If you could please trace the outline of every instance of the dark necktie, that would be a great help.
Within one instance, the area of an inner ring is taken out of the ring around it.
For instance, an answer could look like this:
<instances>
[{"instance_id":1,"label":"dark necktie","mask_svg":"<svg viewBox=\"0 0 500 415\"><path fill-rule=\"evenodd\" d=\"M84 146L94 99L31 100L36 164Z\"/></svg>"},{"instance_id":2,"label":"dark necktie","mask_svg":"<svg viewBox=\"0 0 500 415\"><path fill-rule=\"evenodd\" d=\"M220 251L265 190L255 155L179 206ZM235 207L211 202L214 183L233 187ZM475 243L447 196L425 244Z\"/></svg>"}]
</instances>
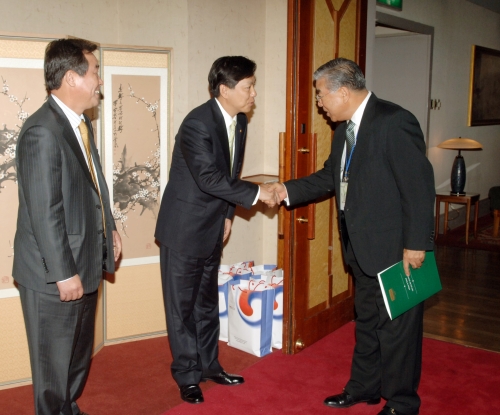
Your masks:
<instances>
[{"instance_id":1,"label":"dark necktie","mask_svg":"<svg viewBox=\"0 0 500 415\"><path fill-rule=\"evenodd\" d=\"M96 176L95 177L94 166L90 146L90 142L88 133L88 129L84 121L82 120L78 127L81 135L82 139L86 152L88 163L89 171L100 199L101 205L101 210L104 235L105 237L106 233L106 229L104 213L103 205L101 195Z\"/></svg>"},{"instance_id":2,"label":"dark necktie","mask_svg":"<svg viewBox=\"0 0 500 415\"><path fill-rule=\"evenodd\" d=\"M351 155L352 149L355 143L355 140L354 129L356 125L353 121L349 121L347 125L346 136L346 159L349 159L350 155Z\"/></svg>"}]
</instances>

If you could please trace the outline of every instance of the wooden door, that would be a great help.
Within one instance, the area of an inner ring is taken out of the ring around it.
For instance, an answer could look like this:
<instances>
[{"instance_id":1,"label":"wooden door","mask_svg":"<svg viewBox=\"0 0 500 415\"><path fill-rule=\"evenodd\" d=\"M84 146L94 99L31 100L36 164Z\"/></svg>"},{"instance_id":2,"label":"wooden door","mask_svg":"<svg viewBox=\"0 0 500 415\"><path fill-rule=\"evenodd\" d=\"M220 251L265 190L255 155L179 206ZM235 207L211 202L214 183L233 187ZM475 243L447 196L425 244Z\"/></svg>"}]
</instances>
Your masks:
<instances>
[{"instance_id":1,"label":"wooden door","mask_svg":"<svg viewBox=\"0 0 500 415\"><path fill-rule=\"evenodd\" d=\"M332 123L317 106L315 99L316 92L312 80L313 71L327 61L340 56L355 60L364 69L367 0L289 0L288 5L287 118L287 127L280 162L280 180L300 178L320 169L330 153L331 141L334 137ZM279 259L287 277L285 282L284 327L284 350L288 353L294 353L308 346L354 318L352 281L343 264L334 198L330 197L292 209L280 208Z\"/></svg>"}]
</instances>

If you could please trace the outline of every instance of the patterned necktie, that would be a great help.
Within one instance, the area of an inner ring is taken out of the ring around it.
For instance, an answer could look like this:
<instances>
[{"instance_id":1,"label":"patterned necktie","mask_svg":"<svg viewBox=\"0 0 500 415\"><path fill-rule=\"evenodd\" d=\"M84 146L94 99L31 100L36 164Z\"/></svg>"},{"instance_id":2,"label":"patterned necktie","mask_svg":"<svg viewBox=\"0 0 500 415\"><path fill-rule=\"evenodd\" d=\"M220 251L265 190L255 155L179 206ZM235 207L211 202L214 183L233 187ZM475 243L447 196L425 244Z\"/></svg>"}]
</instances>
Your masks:
<instances>
[{"instance_id":1,"label":"patterned necktie","mask_svg":"<svg viewBox=\"0 0 500 415\"><path fill-rule=\"evenodd\" d=\"M106 228L104 212L101 194L99 188L96 176L95 177L94 166L90 146L90 142L88 133L88 129L84 121L82 120L78 127L81 135L82 139L86 152L88 163L89 171L94 184L100 199L101 207L102 221L103 225L104 237L106 234Z\"/></svg>"},{"instance_id":2,"label":"patterned necktie","mask_svg":"<svg viewBox=\"0 0 500 415\"><path fill-rule=\"evenodd\" d=\"M230 126L229 138L228 139L229 146L230 160L231 173L232 175L233 163L234 150L235 132L236 120L233 120Z\"/></svg>"},{"instance_id":3,"label":"patterned necktie","mask_svg":"<svg viewBox=\"0 0 500 415\"><path fill-rule=\"evenodd\" d=\"M346 136L346 159L349 159L350 155L351 155L352 149L355 143L355 140L354 129L356 125L353 121L349 121L347 125Z\"/></svg>"}]
</instances>

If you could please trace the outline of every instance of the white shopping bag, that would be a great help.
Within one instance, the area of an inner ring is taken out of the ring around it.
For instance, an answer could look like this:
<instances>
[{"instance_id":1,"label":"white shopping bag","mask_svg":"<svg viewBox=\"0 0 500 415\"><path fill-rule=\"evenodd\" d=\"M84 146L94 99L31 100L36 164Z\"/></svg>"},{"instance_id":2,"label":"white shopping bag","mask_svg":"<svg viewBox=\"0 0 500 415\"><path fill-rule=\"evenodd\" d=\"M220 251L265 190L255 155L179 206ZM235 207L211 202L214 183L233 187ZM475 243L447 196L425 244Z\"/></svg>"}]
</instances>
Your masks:
<instances>
[{"instance_id":1,"label":"white shopping bag","mask_svg":"<svg viewBox=\"0 0 500 415\"><path fill-rule=\"evenodd\" d=\"M219 311L220 329L219 340L228 342L228 282L236 279L240 279L244 273L247 277L243 276L244 279L249 279L250 271L250 267L254 265L254 261L245 261L230 265L219 265L218 276Z\"/></svg>"},{"instance_id":2,"label":"white shopping bag","mask_svg":"<svg viewBox=\"0 0 500 415\"><path fill-rule=\"evenodd\" d=\"M258 275L252 275L251 279L263 281L274 289L273 317L272 332L272 347L279 349L282 349L283 315L283 269L276 269L272 271L265 271Z\"/></svg>"},{"instance_id":3,"label":"white shopping bag","mask_svg":"<svg viewBox=\"0 0 500 415\"><path fill-rule=\"evenodd\" d=\"M272 347L279 349L282 349L283 327L283 269L279 269L268 273L272 275L268 276L267 282L274 290L275 298L274 296L273 315L272 338Z\"/></svg>"},{"instance_id":4,"label":"white shopping bag","mask_svg":"<svg viewBox=\"0 0 500 415\"><path fill-rule=\"evenodd\" d=\"M230 281L232 281L232 276L228 274L224 274L219 272L218 279L219 308L219 315L220 329L219 340L228 342L228 286Z\"/></svg>"},{"instance_id":5,"label":"white shopping bag","mask_svg":"<svg viewBox=\"0 0 500 415\"><path fill-rule=\"evenodd\" d=\"M272 352L271 344L272 334L274 294L274 290L267 284L263 281L247 280L231 281L228 286L228 294L229 340L228 345L260 357Z\"/></svg>"}]
</instances>

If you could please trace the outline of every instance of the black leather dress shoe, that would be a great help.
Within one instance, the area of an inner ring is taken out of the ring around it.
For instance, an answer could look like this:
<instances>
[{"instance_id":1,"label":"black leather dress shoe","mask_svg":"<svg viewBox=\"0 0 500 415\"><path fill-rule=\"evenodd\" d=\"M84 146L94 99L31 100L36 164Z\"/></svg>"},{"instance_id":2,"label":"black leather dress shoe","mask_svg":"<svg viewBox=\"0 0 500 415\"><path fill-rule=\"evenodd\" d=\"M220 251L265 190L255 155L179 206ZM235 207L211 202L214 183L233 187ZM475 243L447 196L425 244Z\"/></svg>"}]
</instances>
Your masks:
<instances>
[{"instance_id":1,"label":"black leather dress shoe","mask_svg":"<svg viewBox=\"0 0 500 415\"><path fill-rule=\"evenodd\" d=\"M366 403L369 405L375 405L380 403L380 397L377 398L364 396L358 397L354 397L347 393L348 392L343 391L342 393L328 397L324 400L324 404L330 407L337 408L347 408L360 403Z\"/></svg>"},{"instance_id":2,"label":"black leather dress shoe","mask_svg":"<svg viewBox=\"0 0 500 415\"><path fill-rule=\"evenodd\" d=\"M221 385L236 385L244 383L244 378L241 376L229 374L224 371L223 371L218 374L204 377L202 377L201 381L205 382L206 381L212 381Z\"/></svg>"},{"instance_id":3,"label":"black leather dress shoe","mask_svg":"<svg viewBox=\"0 0 500 415\"><path fill-rule=\"evenodd\" d=\"M204 400L202 392L199 386L195 384L191 384L193 385L184 385L180 386L180 393L181 399L182 399L187 402L192 404L196 404L204 402Z\"/></svg>"},{"instance_id":4,"label":"black leather dress shoe","mask_svg":"<svg viewBox=\"0 0 500 415\"><path fill-rule=\"evenodd\" d=\"M382 410L377 414L380 415L408 415L408 414L398 411L395 410L395 409L388 406L384 406Z\"/></svg>"}]
</instances>

